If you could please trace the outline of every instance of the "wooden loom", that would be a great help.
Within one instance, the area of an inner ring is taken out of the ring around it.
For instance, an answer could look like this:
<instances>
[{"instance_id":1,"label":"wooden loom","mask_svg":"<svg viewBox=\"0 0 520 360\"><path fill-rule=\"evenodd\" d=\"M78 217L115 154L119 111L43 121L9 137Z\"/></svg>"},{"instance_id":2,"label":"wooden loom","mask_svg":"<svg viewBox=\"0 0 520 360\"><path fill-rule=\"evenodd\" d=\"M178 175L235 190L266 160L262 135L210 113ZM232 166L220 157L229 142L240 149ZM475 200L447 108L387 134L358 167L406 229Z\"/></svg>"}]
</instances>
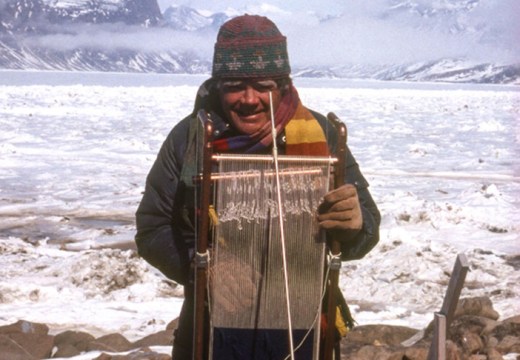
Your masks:
<instances>
[{"instance_id":1,"label":"wooden loom","mask_svg":"<svg viewBox=\"0 0 520 360\"><path fill-rule=\"evenodd\" d=\"M203 111L197 115L204 128L202 171L200 186L200 204L196 254L194 359L261 359L265 358L286 359L332 359L335 333L334 326L329 326L320 350L320 313L325 287L329 288L327 323L335 325L336 305L333 289L337 287L340 264L340 252L338 239L333 238L328 247L323 232L319 231L315 213L321 199L330 187L332 173L334 187L342 186L344 180L346 144L346 127L331 113L327 117L336 127L339 133L336 157L279 156L276 172L273 168L273 156L212 154L212 122ZM204 314L206 301L209 307L209 344L205 344ZM327 249L331 254L328 268L324 267ZM211 258L209 255L211 237Z\"/></svg>"}]
</instances>

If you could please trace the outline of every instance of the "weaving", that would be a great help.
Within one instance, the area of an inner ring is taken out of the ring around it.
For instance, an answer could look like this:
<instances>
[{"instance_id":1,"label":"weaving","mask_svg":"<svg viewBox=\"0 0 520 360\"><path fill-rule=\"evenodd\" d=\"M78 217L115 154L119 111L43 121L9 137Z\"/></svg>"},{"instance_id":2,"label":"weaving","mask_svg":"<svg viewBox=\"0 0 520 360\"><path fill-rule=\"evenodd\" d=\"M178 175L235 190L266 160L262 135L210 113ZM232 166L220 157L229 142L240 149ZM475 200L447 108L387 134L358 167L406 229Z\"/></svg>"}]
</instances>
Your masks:
<instances>
[{"instance_id":1,"label":"weaving","mask_svg":"<svg viewBox=\"0 0 520 360\"><path fill-rule=\"evenodd\" d=\"M213 359L239 359L284 358L288 355L286 294L283 286L282 257L279 217L275 194L277 190L271 162L261 157L233 155L218 160L218 172L214 174L216 191L214 201L219 223L214 227L213 252L210 275L210 305ZM315 211L323 195L327 192L330 180L330 159L324 158L292 157L290 162L280 157L280 176L285 228L285 241L288 263L289 294L293 335L297 346L307 336L298 359L317 359L318 322L324 278L325 244L315 220ZM312 357L303 357L304 352Z\"/></svg>"}]
</instances>

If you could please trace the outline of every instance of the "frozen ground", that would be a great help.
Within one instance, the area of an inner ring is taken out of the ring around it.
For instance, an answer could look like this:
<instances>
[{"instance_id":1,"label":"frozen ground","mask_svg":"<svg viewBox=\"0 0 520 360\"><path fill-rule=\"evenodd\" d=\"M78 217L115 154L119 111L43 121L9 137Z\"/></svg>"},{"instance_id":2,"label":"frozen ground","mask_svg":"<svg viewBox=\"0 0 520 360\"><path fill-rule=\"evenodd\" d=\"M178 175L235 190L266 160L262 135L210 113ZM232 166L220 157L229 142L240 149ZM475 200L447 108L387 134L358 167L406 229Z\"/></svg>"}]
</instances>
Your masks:
<instances>
[{"instance_id":1,"label":"frozen ground","mask_svg":"<svg viewBox=\"0 0 520 360\"><path fill-rule=\"evenodd\" d=\"M50 324L52 334L69 329L88 331L96 335L120 332L132 341L161 329L178 314L182 300L182 288L173 284L132 253L135 213L148 171L165 136L180 118L190 112L200 76L94 74L0 71L0 326L22 319ZM344 264L341 286L359 324L382 323L424 328L440 308L456 255L464 251L472 267L461 296L489 295L502 318L520 314L520 88L509 86L444 85L326 80L295 80L305 105L321 112L333 111L348 124L350 148L359 162L382 213L381 242L365 259Z\"/></svg>"}]
</instances>

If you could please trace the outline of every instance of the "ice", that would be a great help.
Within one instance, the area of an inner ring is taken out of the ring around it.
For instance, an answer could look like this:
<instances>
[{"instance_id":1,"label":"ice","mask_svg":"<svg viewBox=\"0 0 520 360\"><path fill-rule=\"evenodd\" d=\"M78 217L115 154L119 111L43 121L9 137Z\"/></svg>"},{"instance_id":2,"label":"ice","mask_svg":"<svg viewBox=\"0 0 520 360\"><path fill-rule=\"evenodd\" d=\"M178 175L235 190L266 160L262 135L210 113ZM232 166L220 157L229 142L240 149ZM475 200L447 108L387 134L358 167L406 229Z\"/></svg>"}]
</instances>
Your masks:
<instances>
[{"instance_id":1,"label":"ice","mask_svg":"<svg viewBox=\"0 0 520 360\"><path fill-rule=\"evenodd\" d=\"M22 319L49 324L53 334L66 330L83 330L98 336L119 331L131 341L160 330L179 314L183 290L133 254L134 218L148 172L167 133L182 118L191 112L197 87L205 78L201 76L60 73L1 71L0 88L0 326ZM358 324L382 323L424 328L440 308L456 255L464 251L471 265L462 297L488 295L503 318L520 314L520 176L519 129L520 99L518 87L502 86L394 83L308 79L295 79L303 103L322 114L333 110L349 127L349 146L359 163L382 214L381 241L366 258L343 264L341 287Z\"/></svg>"}]
</instances>

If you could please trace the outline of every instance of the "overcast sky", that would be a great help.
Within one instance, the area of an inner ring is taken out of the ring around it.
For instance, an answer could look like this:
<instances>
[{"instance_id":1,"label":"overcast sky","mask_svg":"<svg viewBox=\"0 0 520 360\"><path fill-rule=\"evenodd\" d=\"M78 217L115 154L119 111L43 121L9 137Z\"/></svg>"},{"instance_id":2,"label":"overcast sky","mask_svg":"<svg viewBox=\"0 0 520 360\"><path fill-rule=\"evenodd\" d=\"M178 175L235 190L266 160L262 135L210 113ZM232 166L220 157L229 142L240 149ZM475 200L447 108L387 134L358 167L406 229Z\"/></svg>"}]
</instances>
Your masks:
<instances>
[{"instance_id":1,"label":"overcast sky","mask_svg":"<svg viewBox=\"0 0 520 360\"><path fill-rule=\"evenodd\" d=\"M280 0L248 1L246 6L244 1L221 0L217 1L199 0L158 0L163 12L168 6L186 5L205 15L220 12L236 15L246 13L267 16L277 24L283 34L287 36L291 64L294 68L339 65L398 65L449 58L464 59L480 63L492 63L505 64L520 63L519 28L520 0L317 0ZM62 49L71 49L83 45L112 49L120 47L151 51L173 51L194 53L196 57L211 61L217 32L194 33L174 31L168 28L150 28L145 31L140 27L130 27L121 32L118 25L105 25L96 26L77 26L69 31L32 38L28 37L25 41ZM471 11L452 11L471 3L476 4ZM392 10L392 5L400 3L409 6L403 11ZM410 11L410 6L415 6L415 11Z\"/></svg>"},{"instance_id":2,"label":"overcast sky","mask_svg":"<svg viewBox=\"0 0 520 360\"><path fill-rule=\"evenodd\" d=\"M185 5L201 11L221 12L233 9L240 13L260 14L270 17L288 38L289 49L292 60L297 63L328 64L337 62L368 63L378 64L428 60L446 57L469 58L478 61L486 61L510 63L520 61L520 47L516 45L520 36L518 16L520 12L520 0L482 0L470 13L426 18L406 12L400 15L388 17L389 3L400 3L393 0L317 0L224 1L190 0L158 0L163 10L169 5ZM447 9L465 6L469 0L408 0L407 4L413 4L419 7L424 4L429 8ZM335 15L337 19L320 24L317 19ZM461 25L469 29L463 34L456 35L456 28ZM211 51L214 39L204 46Z\"/></svg>"},{"instance_id":3,"label":"overcast sky","mask_svg":"<svg viewBox=\"0 0 520 360\"><path fill-rule=\"evenodd\" d=\"M393 14L389 16L388 11L391 3L399 3L394 0L318 0L282 0L248 1L246 6L243 1L223 0L216 1L198 0L159 0L159 4L163 10L170 5L185 5L201 11L221 12L233 9L240 13L260 14L270 17L288 38L289 49L292 60L297 63L325 64L350 62L357 63L400 63L408 61L420 61L448 57L469 58L478 61L488 61L509 63L520 62L520 52L517 44L520 37L518 16L520 12L520 0L482 0L470 13L437 17L423 17L405 12L401 15ZM429 8L441 8L462 6L471 1L467 0L446 1L436 0L409 0L408 3L419 7L424 4ZM318 24L318 19L326 16L335 16L339 18L323 24ZM207 44L207 39L199 43L211 52L214 36ZM463 35L455 33L457 26L462 26L468 29Z\"/></svg>"}]
</instances>

